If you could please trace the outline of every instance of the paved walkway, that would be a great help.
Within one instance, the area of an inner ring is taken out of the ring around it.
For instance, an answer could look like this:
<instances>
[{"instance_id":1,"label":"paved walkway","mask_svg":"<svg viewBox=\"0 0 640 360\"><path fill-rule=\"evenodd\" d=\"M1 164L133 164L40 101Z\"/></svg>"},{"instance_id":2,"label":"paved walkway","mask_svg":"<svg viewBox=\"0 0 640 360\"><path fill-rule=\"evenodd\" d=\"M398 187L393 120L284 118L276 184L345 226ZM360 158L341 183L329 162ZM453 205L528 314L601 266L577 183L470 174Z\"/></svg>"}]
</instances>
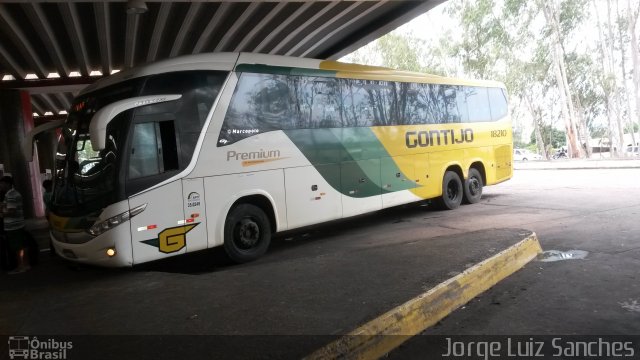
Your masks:
<instances>
[{"instance_id":1,"label":"paved walkway","mask_svg":"<svg viewBox=\"0 0 640 360\"><path fill-rule=\"evenodd\" d=\"M607 159L593 158L591 159L574 159L558 160L540 161L514 162L514 170L551 170L574 169L617 169L640 168L640 159Z\"/></svg>"}]
</instances>

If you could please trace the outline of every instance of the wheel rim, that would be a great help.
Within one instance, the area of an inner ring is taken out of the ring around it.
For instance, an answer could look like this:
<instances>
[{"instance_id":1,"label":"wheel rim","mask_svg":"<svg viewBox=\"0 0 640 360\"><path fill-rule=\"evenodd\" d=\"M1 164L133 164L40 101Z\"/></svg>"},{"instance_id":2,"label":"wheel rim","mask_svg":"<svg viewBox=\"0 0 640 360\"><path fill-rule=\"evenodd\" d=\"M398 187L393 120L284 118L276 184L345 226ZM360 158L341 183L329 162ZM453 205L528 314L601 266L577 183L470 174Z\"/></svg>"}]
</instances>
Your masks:
<instances>
[{"instance_id":1,"label":"wheel rim","mask_svg":"<svg viewBox=\"0 0 640 360\"><path fill-rule=\"evenodd\" d=\"M480 180L476 177L471 177L468 182L469 184L468 186L469 194L474 197L479 195L481 192L481 185Z\"/></svg>"},{"instance_id":2,"label":"wheel rim","mask_svg":"<svg viewBox=\"0 0 640 360\"><path fill-rule=\"evenodd\" d=\"M452 201L456 200L460 193L460 189L458 185L455 181L450 181L447 185L447 198Z\"/></svg>"},{"instance_id":3,"label":"wheel rim","mask_svg":"<svg viewBox=\"0 0 640 360\"><path fill-rule=\"evenodd\" d=\"M234 242L237 247L244 250L250 249L256 246L260 239L260 228L256 221L250 218L244 218L237 223L234 229Z\"/></svg>"}]
</instances>

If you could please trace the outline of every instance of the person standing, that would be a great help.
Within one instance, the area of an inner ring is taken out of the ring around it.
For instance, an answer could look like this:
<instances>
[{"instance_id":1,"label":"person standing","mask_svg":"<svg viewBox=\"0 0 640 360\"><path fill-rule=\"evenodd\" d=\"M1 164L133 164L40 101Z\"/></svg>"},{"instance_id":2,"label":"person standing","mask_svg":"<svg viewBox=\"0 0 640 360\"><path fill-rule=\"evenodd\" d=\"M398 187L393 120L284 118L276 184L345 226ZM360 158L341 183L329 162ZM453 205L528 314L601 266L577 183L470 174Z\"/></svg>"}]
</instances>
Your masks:
<instances>
[{"instance_id":1,"label":"person standing","mask_svg":"<svg viewBox=\"0 0 640 360\"><path fill-rule=\"evenodd\" d=\"M42 187L43 187L45 191L43 193L43 200L45 207L45 216L48 221L49 215L49 213L52 200L53 193L52 188L53 188L53 184L52 180L43 180Z\"/></svg>"},{"instance_id":2,"label":"person standing","mask_svg":"<svg viewBox=\"0 0 640 360\"><path fill-rule=\"evenodd\" d=\"M2 214L0 212L0 266L3 270L8 271L13 269L16 267L15 260L15 256L9 251L7 241L5 236L4 227L4 223L2 218ZM6 191L0 185L0 206L4 201Z\"/></svg>"},{"instance_id":3,"label":"person standing","mask_svg":"<svg viewBox=\"0 0 640 360\"><path fill-rule=\"evenodd\" d=\"M43 181L42 186L45 190L43 194L43 200L45 207L45 217L49 223L50 209L53 197L53 182L47 179ZM49 236L49 252L52 257L56 255L51 238Z\"/></svg>"},{"instance_id":4,"label":"person standing","mask_svg":"<svg viewBox=\"0 0 640 360\"><path fill-rule=\"evenodd\" d=\"M31 270L26 252L27 245L24 230L24 226L23 203L21 194L14 188L13 178L9 176L5 176L0 179L0 191L6 191L4 200L0 209L0 213L3 218L5 234L9 251L17 255L17 266L15 270L8 273L10 274L16 274Z\"/></svg>"}]
</instances>

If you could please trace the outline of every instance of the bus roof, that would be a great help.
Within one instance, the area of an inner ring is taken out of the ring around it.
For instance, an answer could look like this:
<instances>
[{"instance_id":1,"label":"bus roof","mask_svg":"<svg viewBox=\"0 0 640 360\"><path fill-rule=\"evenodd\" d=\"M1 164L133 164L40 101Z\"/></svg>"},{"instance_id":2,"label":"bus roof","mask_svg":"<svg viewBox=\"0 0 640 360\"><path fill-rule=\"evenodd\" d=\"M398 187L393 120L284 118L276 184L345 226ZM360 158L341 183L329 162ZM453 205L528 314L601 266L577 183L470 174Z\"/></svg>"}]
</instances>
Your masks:
<instances>
[{"instance_id":1,"label":"bus roof","mask_svg":"<svg viewBox=\"0 0 640 360\"><path fill-rule=\"evenodd\" d=\"M247 71L261 73L285 73L295 75L310 75L343 78L354 78L368 80L380 80L405 82L428 83L491 87L506 87L502 83L494 81L461 79L408 71L396 70L383 67L346 63L334 61L252 53L207 53L201 54L181 56L143 65L130 69L125 70L97 81L81 91L81 95L127 80L144 76L176 71L197 70Z\"/></svg>"}]
</instances>

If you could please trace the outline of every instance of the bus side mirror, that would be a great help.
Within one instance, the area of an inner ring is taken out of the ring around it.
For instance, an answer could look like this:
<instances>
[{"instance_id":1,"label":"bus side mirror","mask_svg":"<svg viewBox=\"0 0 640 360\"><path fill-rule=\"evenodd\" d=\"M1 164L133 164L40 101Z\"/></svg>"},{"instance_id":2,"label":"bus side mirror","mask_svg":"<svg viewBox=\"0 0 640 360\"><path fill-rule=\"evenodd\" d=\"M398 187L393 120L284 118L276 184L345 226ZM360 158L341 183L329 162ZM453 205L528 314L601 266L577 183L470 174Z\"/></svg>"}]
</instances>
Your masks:
<instances>
[{"instance_id":1,"label":"bus side mirror","mask_svg":"<svg viewBox=\"0 0 640 360\"><path fill-rule=\"evenodd\" d=\"M35 136L41 133L46 131L51 130L62 127L65 121L64 118L60 120L52 121L38 126L34 128L26 134L25 139L23 146L23 153L27 162L33 161L33 143Z\"/></svg>"},{"instance_id":2,"label":"bus side mirror","mask_svg":"<svg viewBox=\"0 0 640 360\"><path fill-rule=\"evenodd\" d=\"M110 104L104 107L95 113L91 121L89 130L92 147L94 151L99 151L105 149L106 137L106 133L107 125L119 114L127 110L138 107L148 105L170 101L178 100L183 96L179 94L175 94L171 95L159 95L143 96L121 100Z\"/></svg>"}]
</instances>

